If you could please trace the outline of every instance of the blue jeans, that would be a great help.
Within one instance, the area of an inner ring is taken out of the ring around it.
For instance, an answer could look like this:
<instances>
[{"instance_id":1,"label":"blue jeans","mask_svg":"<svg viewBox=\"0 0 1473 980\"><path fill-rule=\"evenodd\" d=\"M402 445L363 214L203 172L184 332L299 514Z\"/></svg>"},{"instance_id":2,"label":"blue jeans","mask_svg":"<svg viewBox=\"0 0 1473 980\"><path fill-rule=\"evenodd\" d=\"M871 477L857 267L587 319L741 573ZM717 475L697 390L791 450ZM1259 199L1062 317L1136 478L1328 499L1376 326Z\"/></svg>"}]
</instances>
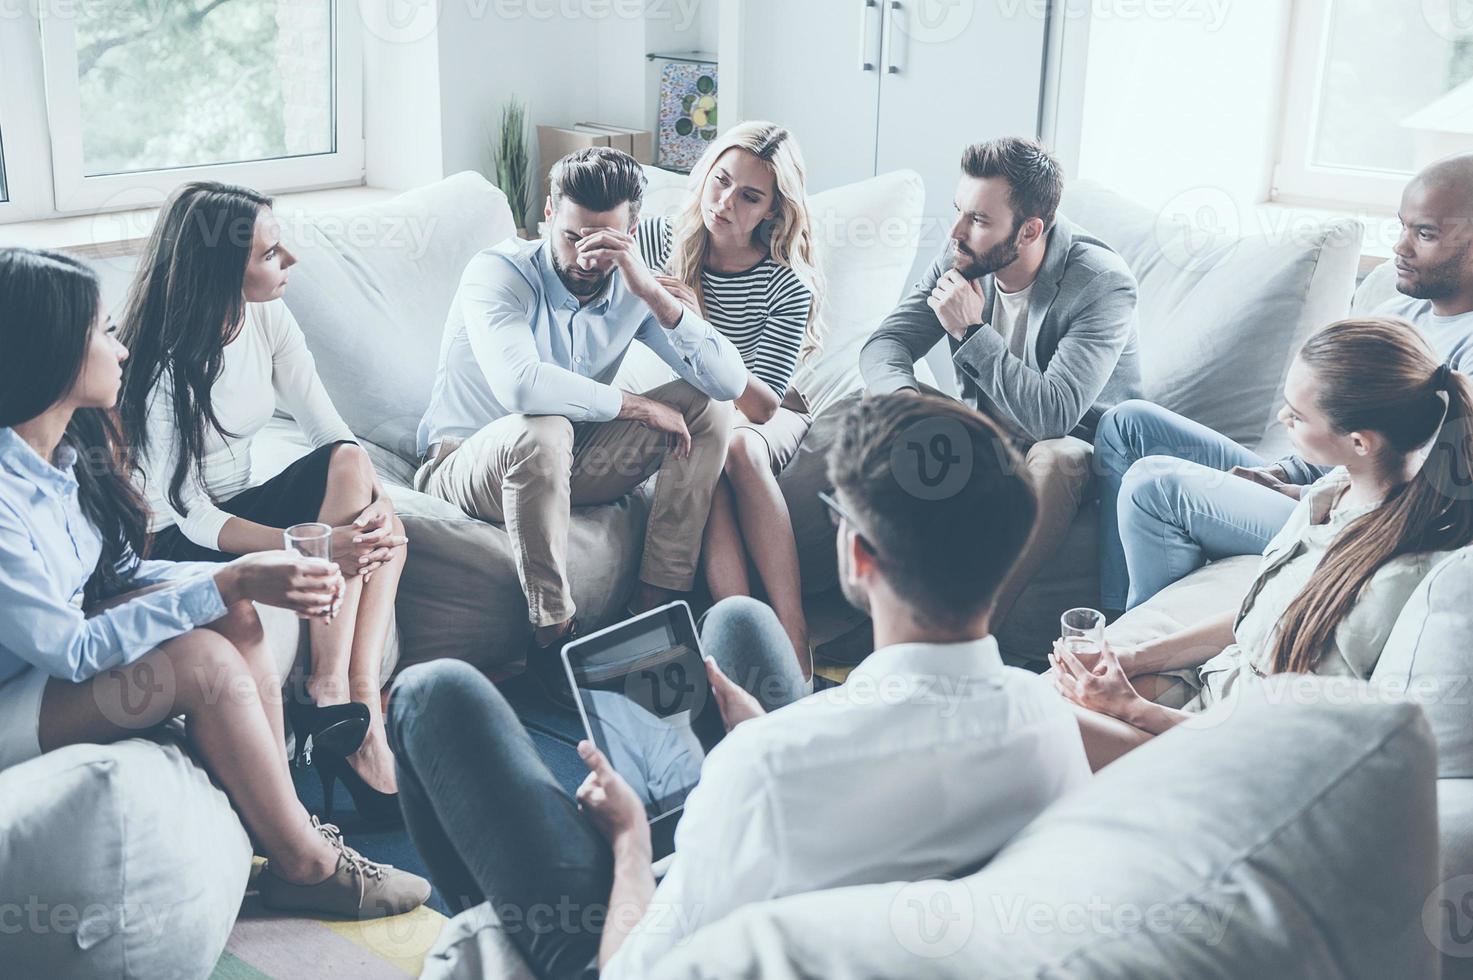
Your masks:
<instances>
[{"instance_id":1,"label":"blue jeans","mask_svg":"<svg viewBox=\"0 0 1473 980\"><path fill-rule=\"evenodd\" d=\"M1227 474L1233 466L1256 467L1267 465L1261 457L1211 429L1146 401L1130 400L1104 414L1096 434L1095 455L1101 499L1101 603L1108 609L1131 609L1209 561L1237 555L1260 554L1287 521L1297 502L1262 485Z\"/></svg>"},{"instance_id":2,"label":"blue jeans","mask_svg":"<svg viewBox=\"0 0 1473 980\"><path fill-rule=\"evenodd\" d=\"M490 900L508 936L537 976L548 978L580 977L596 957L611 888L613 864L609 845L550 772L506 699L479 671L462 661L440 660L407 668L392 687L387 726L396 761L400 798L410 835L443 898L455 914ZM791 642L772 610L756 600L739 596L717 603L701 621L701 645L725 672L771 711L800 697L804 686Z\"/></svg>"}]
</instances>

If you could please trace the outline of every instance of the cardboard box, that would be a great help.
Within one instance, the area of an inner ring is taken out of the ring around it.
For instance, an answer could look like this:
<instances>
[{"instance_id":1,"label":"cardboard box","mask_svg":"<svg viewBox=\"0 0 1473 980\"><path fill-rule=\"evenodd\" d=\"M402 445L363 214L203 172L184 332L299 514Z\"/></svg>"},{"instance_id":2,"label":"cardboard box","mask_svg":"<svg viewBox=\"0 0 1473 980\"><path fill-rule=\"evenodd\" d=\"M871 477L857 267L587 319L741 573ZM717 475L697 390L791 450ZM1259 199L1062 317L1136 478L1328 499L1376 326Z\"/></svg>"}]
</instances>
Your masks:
<instances>
[{"instance_id":1,"label":"cardboard box","mask_svg":"<svg viewBox=\"0 0 1473 980\"><path fill-rule=\"evenodd\" d=\"M631 154L641 164L652 165L654 161L654 141L653 132L646 130L638 130L598 123L582 122L576 125L576 130L596 134L609 134L612 141L609 145Z\"/></svg>"},{"instance_id":2,"label":"cardboard box","mask_svg":"<svg viewBox=\"0 0 1473 980\"><path fill-rule=\"evenodd\" d=\"M612 135L607 133L591 132L561 127L538 125L539 165L542 171L541 190L543 200L550 194L550 170L557 161L567 154L594 146L612 146Z\"/></svg>"}]
</instances>

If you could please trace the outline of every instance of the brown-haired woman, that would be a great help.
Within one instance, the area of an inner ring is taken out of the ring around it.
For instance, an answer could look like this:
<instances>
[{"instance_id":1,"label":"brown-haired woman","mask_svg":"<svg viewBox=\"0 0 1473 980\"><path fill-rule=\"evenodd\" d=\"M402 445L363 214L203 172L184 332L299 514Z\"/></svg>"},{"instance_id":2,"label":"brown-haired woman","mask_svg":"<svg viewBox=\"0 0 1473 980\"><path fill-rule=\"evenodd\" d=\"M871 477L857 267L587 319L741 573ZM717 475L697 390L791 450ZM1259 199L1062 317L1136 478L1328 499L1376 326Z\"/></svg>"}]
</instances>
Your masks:
<instances>
[{"instance_id":1,"label":"brown-haired woman","mask_svg":"<svg viewBox=\"0 0 1473 980\"><path fill-rule=\"evenodd\" d=\"M1098 662L1087 666L1060 644L1051 657L1055 687L1080 708L1080 724L1092 766L1096 769L1238 690L1276 672L1370 677L1399 611L1420 581L1445 554L1473 543L1473 498L1457 490L1470 485L1469 427L1473 416L1468 380L1440 363L1425 340L1409 323L1392 317L1340 321L1309 339L1290 368L1282 417L1299 453L1309 461L1338 468L1307 490L1290 521L1267 547L1257 577L1240 608L1132 649L1105 650ZM1163 707L1143 697L1160 689L1159 679L1145 676L1194 667L1199 693L1182 709Z\"/></svg>"}]
</instances>

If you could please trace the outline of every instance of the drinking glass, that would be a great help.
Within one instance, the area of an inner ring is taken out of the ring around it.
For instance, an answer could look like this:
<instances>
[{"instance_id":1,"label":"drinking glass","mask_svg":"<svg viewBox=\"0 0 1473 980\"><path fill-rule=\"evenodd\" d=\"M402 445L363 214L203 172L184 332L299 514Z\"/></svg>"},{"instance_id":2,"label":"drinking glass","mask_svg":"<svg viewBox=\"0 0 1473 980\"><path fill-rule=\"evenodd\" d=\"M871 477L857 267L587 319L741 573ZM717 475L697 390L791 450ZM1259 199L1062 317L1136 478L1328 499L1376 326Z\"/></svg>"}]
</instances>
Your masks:
<instances>
[{"instance_id":1,"label":"drinking glass","mask_svg":"<svg viewBox=\"0 0 1473 980\"><path fill-rule=\"evenodd\" d=\"M332 529L329 524L312 522L294 525L284 531L285 548L309 559L328 563L331 559L331 539Z\"/></svg>"},{"instance_id":2,"label":"drinking glass","mask_svg":"<svg viewBox=\"0 0 1473 980\"><path fill-rule=\"evenodd\" d=\"M1093 670L1097 664L1103 647L1106 618L1102 612L1088 607L1080 607L1066 611L1061 617L1061 638L1066 647L1086 669Z\"/></svg>"}]
</instances>

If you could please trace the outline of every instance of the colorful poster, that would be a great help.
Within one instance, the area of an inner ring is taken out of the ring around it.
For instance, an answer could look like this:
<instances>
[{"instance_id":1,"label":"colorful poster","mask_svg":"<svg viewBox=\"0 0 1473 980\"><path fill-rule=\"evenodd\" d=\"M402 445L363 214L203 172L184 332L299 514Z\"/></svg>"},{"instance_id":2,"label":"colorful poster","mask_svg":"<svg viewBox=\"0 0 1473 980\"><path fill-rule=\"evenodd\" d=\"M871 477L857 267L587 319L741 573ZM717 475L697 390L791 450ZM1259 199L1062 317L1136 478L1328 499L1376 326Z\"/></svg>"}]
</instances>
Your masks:
<instances>
[{"instance_id":1,"label":"colorful poster","mask_svg":"<svg viewBox=\"0 0 1473 980\"><path fill-rule=\"evenodd\" d=\"M661 75L658 135L659 141L659 165L666 169L689 173L707 146L717 136L717 70L715 65L686 62L671 62L664 65Z\"/></svg>"}]
</instances>

